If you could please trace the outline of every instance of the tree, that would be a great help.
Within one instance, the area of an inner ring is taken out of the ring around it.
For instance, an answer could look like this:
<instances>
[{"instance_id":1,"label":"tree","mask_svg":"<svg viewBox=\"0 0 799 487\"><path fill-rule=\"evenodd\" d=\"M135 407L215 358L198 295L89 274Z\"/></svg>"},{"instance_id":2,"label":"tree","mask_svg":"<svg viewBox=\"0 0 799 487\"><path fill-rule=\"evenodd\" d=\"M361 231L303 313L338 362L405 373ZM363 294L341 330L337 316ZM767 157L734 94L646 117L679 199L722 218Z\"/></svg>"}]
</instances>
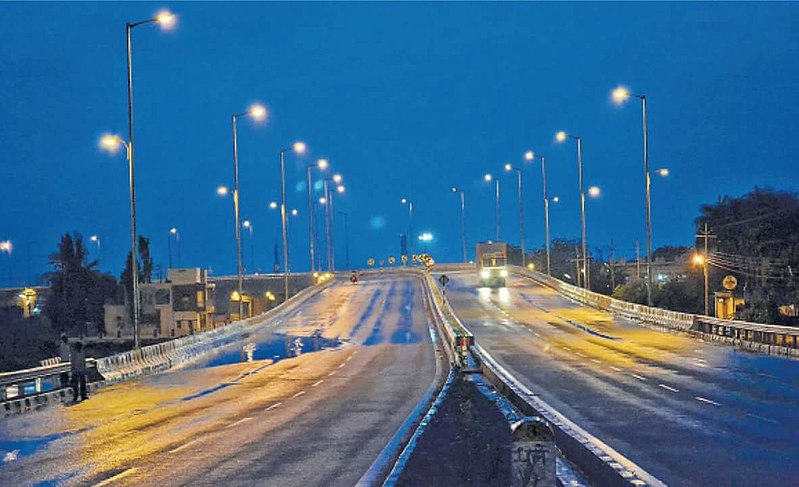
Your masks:
<instances>
[{"instance_id":1,"label":"tree","mask_svg":"<svg viewBox=\"0 0 799 487\"><path fill-rule=\"evenodd\" d=\"M138 283L147 283L151 282L154 265L151 256L149 246L150 239L143 236L139 236L137 249L141 260L137 259L138 273ZM132 266L132 255L129 251L126 260L125 266L120 276L120 280L125 290L126 300L128 311L128 316L133 319L133 291Z\"/></svg>"},{"instance_id":2,"label":"tree","mask_svg":"<svg viewBox=\"0 0 799 487\"><path fill-rule=\"evenodd\" d=\"M629 279L626 283L618 286L613 290L612 297L623 301L640 304L646 304L647 300L646 283L641 279Z\"/></svg>"},{"instance_id":3,"label":"tree","mask_svg":"<svg viewBox=\"0 0 799 487\"><path fill-rule=\"evenodd\" d=\"M799 282L796 275L799 263L799 197L794 193L755 188L752 192L738 198L722 197L714 204L703 205L700 209L700 216L694 221L700 231L706 225L715 238L709 240L711 269L718 276L711 279L711 292L719 289L722 277L727 274L734 275L738 280L740 289L744 291L747 304L741 317L747 316L762 322L767 319L771 322L788 322L776 311L780 305L799 303ZM700 240L698 247L704 245Z\"/></svg>"},{"instance_id":4,"label":"tree","mask_svg":"<svg viewBox=\"0 0 799 487\"><path fill-rule=\"evenodd\" d=\"M116 281L112 276L100 273L96 268L98 261L87 262L88 252L84 245L82 236L78 233L68 234L61 237L57 252L49 257L54 270L46 276L51 286L51 293L43 311L56 329L62 332L85 335L89 323L95 324L98 328L103 329L104 303L115 293Z\"/></svg>"}]
</instances>

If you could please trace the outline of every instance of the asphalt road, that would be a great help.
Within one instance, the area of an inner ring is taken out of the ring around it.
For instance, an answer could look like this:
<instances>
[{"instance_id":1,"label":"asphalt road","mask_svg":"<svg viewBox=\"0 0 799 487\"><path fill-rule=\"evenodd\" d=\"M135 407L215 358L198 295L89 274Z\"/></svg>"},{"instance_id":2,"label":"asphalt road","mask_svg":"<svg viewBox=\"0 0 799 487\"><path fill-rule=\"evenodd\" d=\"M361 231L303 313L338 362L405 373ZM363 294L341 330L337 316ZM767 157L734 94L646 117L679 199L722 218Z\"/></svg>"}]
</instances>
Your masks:
<instances>
[{"instance_id":1,"label":"asphalt road","mask_svg":"<svg viewBox=\"0 0 799 487\"><path fill-rule=\"evenodd\" d=\"M596 310L580 306L546 288L520 278L508 278L508 287L502 290L479 289L475 271L446 274L452 279L446 293L455 311L485 350L534 392L578 424L669 485L797 485L799 481L799 361L745 353L729 347L705 343L683 335L655 331Z\"/></svg>"},{"instance_id":2,"label":"asphalt road","mask_svg":"<svg viewBox=\"0 0 799 487\"><path fill-rule=\"evenodd\" d=\"M87 401L71 407L57 407L0 420L0 485L275 485L286 486L333 485L352 486L363 475L432 383L435 375L435 357L420 282L411 278L397 277L336 285L281 318L276 328L264 328L189 367L103 389ZM319 329L323 338L307 340L301 356L273 362L266 360L242 361L241 346L256 343L255 357L283 352L296 341L295 336L309 336ZM343 342L336 348L310 351L321 343L333 344L338 338Z\"/></svg>"}]
</instances>

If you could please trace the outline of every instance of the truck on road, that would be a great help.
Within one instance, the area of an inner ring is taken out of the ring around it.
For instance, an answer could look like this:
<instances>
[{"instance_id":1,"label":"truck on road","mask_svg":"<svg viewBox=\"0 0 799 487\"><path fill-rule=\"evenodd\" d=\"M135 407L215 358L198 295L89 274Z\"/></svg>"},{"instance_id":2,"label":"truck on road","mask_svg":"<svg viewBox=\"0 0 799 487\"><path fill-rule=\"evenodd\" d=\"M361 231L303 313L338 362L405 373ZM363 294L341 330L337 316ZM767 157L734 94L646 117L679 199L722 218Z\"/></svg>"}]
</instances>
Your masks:
<instances>
[{"instance_id":1,"label":"truck on road","mask_svg":"<svg viewBox=\"0 0 799 487\"><path fill-rule=\"evenodd\" d=\"M507 263L508 255L508 244L500 242L483 242L477 244L476 251L476 261L479 278L481 286L490 287L504 287L506 284L506 279L508 275Z\"/></svg>"}]
</instances>

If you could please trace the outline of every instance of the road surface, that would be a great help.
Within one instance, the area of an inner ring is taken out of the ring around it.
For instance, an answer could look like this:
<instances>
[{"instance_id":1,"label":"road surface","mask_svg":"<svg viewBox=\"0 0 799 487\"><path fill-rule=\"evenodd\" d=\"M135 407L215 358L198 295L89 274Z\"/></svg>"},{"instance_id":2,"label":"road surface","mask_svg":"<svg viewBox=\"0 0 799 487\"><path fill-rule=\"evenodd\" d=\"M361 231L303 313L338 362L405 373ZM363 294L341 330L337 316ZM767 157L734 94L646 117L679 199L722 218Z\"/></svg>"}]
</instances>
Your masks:
<instances>
[{"instance_id":1,"label":"road surface","mask_svg":"<svg viewBox=\"0 0 799 487\"><path fill-rule=\"evenodd\" d=\"M434 381L436 360L419 280L406 276L335 285L282 318L276 330L284 335L273 336L274 328L262 329L189 367L105 388L87 401L71 407L57 407L0 420L0 485L282 485L355 485ZM306 339L301 356L272 362L264 357L284 353L296 342L295 336L308 336L321 329L321 338ZM256 343L255 360L248 363L240 348L248 343ZM332 346L339 338L343 343L333 349L309 351L325 344Z\"/></svg>"},{"instance_id":2,"label":"road surface","mask_svg":"<svg viewBox=\"0 0 799 487\"><path fill-rule=\"evenodd\" d=\"M574 303L551 290L517 277L510 277L504 290L478 289L476 272L446 273L451 279L446 293L456 313L485 350L535 393L575 422L669 485L797 485L799 476L799 361L742 352L730 347L708 344L683 335L659 332Z\"/></svg>"}]
</instances>

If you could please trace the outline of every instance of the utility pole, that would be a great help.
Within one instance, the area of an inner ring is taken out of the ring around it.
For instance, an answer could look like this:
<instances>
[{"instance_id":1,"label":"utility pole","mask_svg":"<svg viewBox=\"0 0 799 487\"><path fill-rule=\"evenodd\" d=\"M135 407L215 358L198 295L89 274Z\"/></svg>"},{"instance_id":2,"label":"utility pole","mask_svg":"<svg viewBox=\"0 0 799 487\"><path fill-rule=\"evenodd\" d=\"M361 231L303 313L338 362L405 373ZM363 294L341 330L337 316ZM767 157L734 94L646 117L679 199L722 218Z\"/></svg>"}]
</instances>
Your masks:
<instances>
[{"instance_id":1,"label":"utility pole","mask_svg":"<svg viewBox=\"0 0 799 487\"><path fill-rule=\"evenodd\" d=\"M579 247L575 245L575 254L576 276L576 282L578 287L583 287L584 278L581 274L580 259L580 254Z\"/></svg>"},{"instance_id":2,"label":"utility pole","mask_svg":"<svg viewBox=\"0 0 799 487\"><path fill-rule=\"evenodd\" d=\"M704 282L704 312L705 316L709 316L709 265L708 242L709 238L716 238L709 231L707 223L705 223L702 232L695 237L703 239L703 250L704 250L702 262L703 266Z\"/></svg>"}]
</instances>

